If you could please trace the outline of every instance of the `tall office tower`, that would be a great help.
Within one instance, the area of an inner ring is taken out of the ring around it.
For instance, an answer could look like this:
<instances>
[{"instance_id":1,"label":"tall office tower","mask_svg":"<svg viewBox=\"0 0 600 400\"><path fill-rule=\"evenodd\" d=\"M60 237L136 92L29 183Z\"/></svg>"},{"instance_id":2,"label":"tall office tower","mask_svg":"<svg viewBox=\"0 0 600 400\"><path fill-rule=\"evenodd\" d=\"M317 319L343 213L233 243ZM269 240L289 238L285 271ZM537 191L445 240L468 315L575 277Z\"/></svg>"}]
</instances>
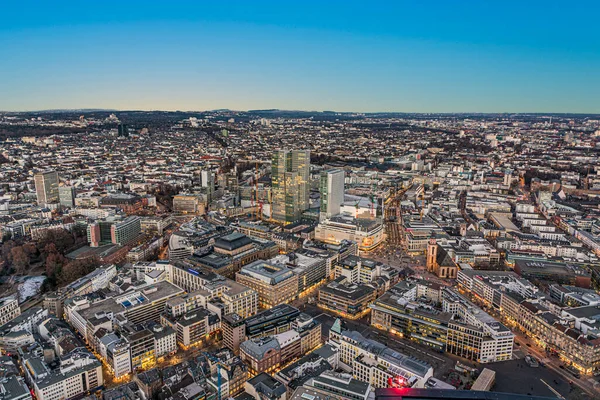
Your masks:
<instances>
[{"instance_id":1,"label":"tall office tower","mask_svg":"<svg viewBox=\"0 0 600 400\"><path fill-rule=\"evenodd\" d=\"M42 205L54 203L58 203L59 199L59 189L58 191L59 179L57 171L45 171L34 175L34 179L36 191L38 205Z\"/></svg>"},{"instance_id":2,"label":"tall office tower","mask_svg":"<svg viewBox=\"0 0 600 400\"><path fill-rule=\"evenodd\" d=\"M331 169L326 171L321 172L320 179L320 193L321 197L320 214L320 220L324 219L340 213L341 206L344 200L344 184L345 174L343 170L335 169Z\"/></svg>"},{"instance_id":3,"label":"tall office tower","mask_svg":"<svg viewBox=\"0 0 600 400\"><path fill-rule=\"evenodd\" d=\"M125 137L129 136L129 132L128 127L126 124L119 124L118 127L118 136L122 136Z\"/></svg>"},{"instance_id":4,"label":"tall office tower","mask_svg":"<svg viewBox=\"0 0 600 400\"><path fill-rule=\"evenodd\" d=\"M287 150L278 150L273 154L272 161L272 181L273 209L272 214L274 219L283 223L290 223L299 219L303 211L309 209L309 193L310 185L309 180L310 158L310 151L298 150L289 151Z\"/></svg>"},{"instance_id":5,"label":"tall office tower","mask_svg":"<svg viewBox=\"0 0 600 400\"><path fill-rule=\"evenodd\" d=\"M201 185L204 189L207 196L207 200L209 203L212 202L215 190L215 175L212 171L208 170L201 170Z\"/></svg>"},{"instance_id":6,"label":"tall office tower","mask_svg":"<svg viewBox=\"0 0 600 400\"><path fill-rule=\"evenodd\" d=\"M64 207L70 208L74 207L75 194L75 190L74 186L59 186L58 190L59 198L60 205Z\"/></svg>"}]
</instances>

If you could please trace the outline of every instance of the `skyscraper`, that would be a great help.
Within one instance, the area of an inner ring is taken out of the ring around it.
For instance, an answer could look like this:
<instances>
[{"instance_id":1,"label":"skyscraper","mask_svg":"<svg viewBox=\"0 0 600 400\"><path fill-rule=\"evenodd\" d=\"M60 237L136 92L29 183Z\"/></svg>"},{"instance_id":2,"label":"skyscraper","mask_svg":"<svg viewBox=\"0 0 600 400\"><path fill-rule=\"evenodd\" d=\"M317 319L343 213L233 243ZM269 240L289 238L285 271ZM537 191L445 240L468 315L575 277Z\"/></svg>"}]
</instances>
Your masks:
<instances>
[{"instance_id":1,"label":"skyscraper","mask_svg":"<svg viewBox=\"0 0 600 400\"><path fill-rule=\"evenodd\" d=\"M214 194L215 188L215 177L213 172L209 170L202 170L201 173L201 186L206 189L207 198L208 202L211 202Z\"/></svg>"},{"instance_id":2,"label":"skyscraper","mask_svg":"<svg viewBox=\"0 0 600 400\"><path fill-rule=\"evenodd\" d=\"M59 179L57 171L45 171L34 174L34 180L38 205L42 205L54 203L58 203L59 199L59 192L58 188L59 184Z\"/></svg>"},{"instance_id":3,"label":"skyscraper","mask_svg":"<svg viewBox=\"0 0 600 400\"><path fill-rule=\"evenodd\" d=\"M290 223L299 219L303 211L309 209L309 191L310 187L309 180L310 158L310 151L298 150L289 151L287 150L278 150L273 154L272 161L272 188L273 200L272 213L273 219L283 223Z\"/></svg>"},{"instance_id":4,"label":"skyscraper","mask_svg":"<svg viewBox=\"0 0 600 400\"><path fill-rule=\"evenodd\" d=\"M126 124L119 124L118 127L118 136L122 136L125 137L129 136L129 132L128 127Z\"/></svg>"},{"instance_id":5,"label":"skyscraper","mask_svg":"<svg viewBox=\"0 0 600 400\"><path fill-rule=\"evenodd\" d=\"M75 193L75 188L72 186L60 186L58 189L60 205L64 207L72 208L74 207Z\"/></svg>"},{"instance_id":6,"label":"skyscraper","mask_svg":"<svg viewBox=\"0 0 600 400\"><path fill-rule=\"evenodd\" d=\"M321 197L320 214L320 219L324 219L340 213L341 206L344 200L344 184L345 174L343 170L335 169L331 169L326 171L321 172L320 179L320 193Z\"/></svg>"}]
</instances>

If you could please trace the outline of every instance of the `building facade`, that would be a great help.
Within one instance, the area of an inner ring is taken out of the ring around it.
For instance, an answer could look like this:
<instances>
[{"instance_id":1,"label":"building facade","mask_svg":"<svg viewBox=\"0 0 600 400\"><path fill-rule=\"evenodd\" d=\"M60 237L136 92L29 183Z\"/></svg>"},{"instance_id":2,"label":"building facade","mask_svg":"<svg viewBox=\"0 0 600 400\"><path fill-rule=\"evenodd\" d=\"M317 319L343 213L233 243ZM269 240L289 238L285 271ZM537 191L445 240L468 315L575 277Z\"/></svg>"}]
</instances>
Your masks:
<instances>
[{"instance_id":1,"label":"building facade","mask_svg":"<svg viewBox=\"0 0 600 400\"><path fill-rule=\"evenodd\" d=\"M34 180L38 205L42 206L46 204L59 203L59 177L57 171L45 171L34 174Z\"/></svg>"},{"instance_id":2,"label":"building facade","mask_svg":"<svg viewBox=\"0 0 600 400\"><path fill-rule=\"evenodd\" d=\"M273 195L272 204L272 217L277 221L285 224L293 222L299 219L302 212L309 208L309 188L310 152L302 150L279 150L274 152L272 159L272 191Z\"/></svg>"}]
</instances>

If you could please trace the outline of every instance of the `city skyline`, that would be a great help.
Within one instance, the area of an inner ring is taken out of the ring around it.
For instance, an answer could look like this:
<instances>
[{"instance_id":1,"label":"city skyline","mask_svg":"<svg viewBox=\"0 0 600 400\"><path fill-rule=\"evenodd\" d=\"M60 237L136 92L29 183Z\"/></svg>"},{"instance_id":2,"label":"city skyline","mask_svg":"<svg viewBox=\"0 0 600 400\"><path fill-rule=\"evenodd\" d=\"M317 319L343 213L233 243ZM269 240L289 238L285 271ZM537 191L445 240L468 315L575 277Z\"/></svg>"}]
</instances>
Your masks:
<instances>
[{"instance_id":1,"label":"city skyline","mask_svg":"<svg viewBox=\"0 0 600 400\"><path fill-rule=\"evenodd\" d=\"M408 2L380 3L366 7L359 2L278 4L274 2L210 4L178 2L166 8L157 2L102 3L102 7L69 2L53 5L19 3L6 6L0 19L0 50L9 56L0 61L0 73L5 77L0 84L0 111L95 108L125 110L176 110L253 109L334 110L342 112L449 112L597 113L600 58L596 50L600 38L591 18L599 6L591 2L578 2L565 7L556 2L536 2L503 3L503 7L473 2L458 6L443 2L419 3Z\"/></svg>"}]
</instances>

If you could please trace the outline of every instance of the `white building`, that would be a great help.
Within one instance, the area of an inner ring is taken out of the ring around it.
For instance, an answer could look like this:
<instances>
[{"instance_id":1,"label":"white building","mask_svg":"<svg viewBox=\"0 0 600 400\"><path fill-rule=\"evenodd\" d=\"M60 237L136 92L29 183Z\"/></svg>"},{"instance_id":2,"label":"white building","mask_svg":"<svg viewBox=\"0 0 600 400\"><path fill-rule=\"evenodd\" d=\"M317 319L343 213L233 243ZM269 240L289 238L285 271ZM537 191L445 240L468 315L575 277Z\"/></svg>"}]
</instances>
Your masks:
<instances>
[{"instance_id":1,"label":"white building","mask_svg":"<svg viewBox=\"0 0 600 400\"><path fill-rule=\"evenodd\" d=\"M320 193L321 197L320 214L321 219L329 218L340 213L341 207L344 201L344 184L345 174L343 170L335 169L325 171L321 172L320 179Z\"/></svg>"},{"instance_id":2,"label":"white building","mask_svg":"<svg viewBox=\"0 0 600 400\"><path fill-rule=\"evenodd\" d=\"M354 218L353 216L345 214L339 214L321 221L315 229L315 239L328 243L335 244L339 244L345 240L353 241L357 243L359 251L371 251L381 244L385 238L384 227L381 220L377 218Z\"/></svg>"},{"instance_id":3,"label":"white building","mask_svg":"<svg viewBox=\"0 0 600 400\"><path fill-rule=\"evenodd\" d=\"M26 358L24 362L25 370L36 396L37 400L53 400L68 399L91 392L103 385L102 367L100 362L91 354L84 350L79 351L75 350L66 357L61 358L60 365L57 369L52 370L44 363L42 359L36 357Z\"/></svg>"},{"instance_id":4,"label":"white building","mask_svg":"<svg viewBox=\"0 0 600 400\"><path fill-rule=\"evenodd\" d=\"M380 343L362 336L359 332L342 330L339 318L330 329L330 341L333 346L337 347L339 354L340 367L349 372L359 381L366 382L376 388L385 388L390 387L390 382L400 383L403 387L424 388L427 380L433 376L433 367L426 362L397 352Z\"/></svg>"},{"instance_id":5,"label":"white building","mask_svg":"<svg viewBox=\"0 0 600 400\"><path fill-rule=\"evenodd\" d=\"M176 331L169 327L164 327L159 325L155 325L153 329L155 348L155 353L157 357L159 357L170 354L175 353L177 350Z\"/></svg>"},{"instance_id":6,"label":"white building","mask_svg":"<svg viewBox=\"0 0 600 400\"><path fill-rule=\"evenodd\" d=\"M20 347L34 342L33 333L37 332L37 323L48 317L48 310L38 307L32 307L0 327L0 351L5 352L10 352L15 351Z\"/></svg>"},{"instance_id":7,"label":"white building","mask_svg":"<svg viewBox=\"0 0 600 400\"><path fill-rule=\"evenodd\" d=\"M0 299L0 326L1 326L15 318L21 314L21 310L18 303L18 299L16 295L13 295Z\"/></svg>"}]
</instances>

